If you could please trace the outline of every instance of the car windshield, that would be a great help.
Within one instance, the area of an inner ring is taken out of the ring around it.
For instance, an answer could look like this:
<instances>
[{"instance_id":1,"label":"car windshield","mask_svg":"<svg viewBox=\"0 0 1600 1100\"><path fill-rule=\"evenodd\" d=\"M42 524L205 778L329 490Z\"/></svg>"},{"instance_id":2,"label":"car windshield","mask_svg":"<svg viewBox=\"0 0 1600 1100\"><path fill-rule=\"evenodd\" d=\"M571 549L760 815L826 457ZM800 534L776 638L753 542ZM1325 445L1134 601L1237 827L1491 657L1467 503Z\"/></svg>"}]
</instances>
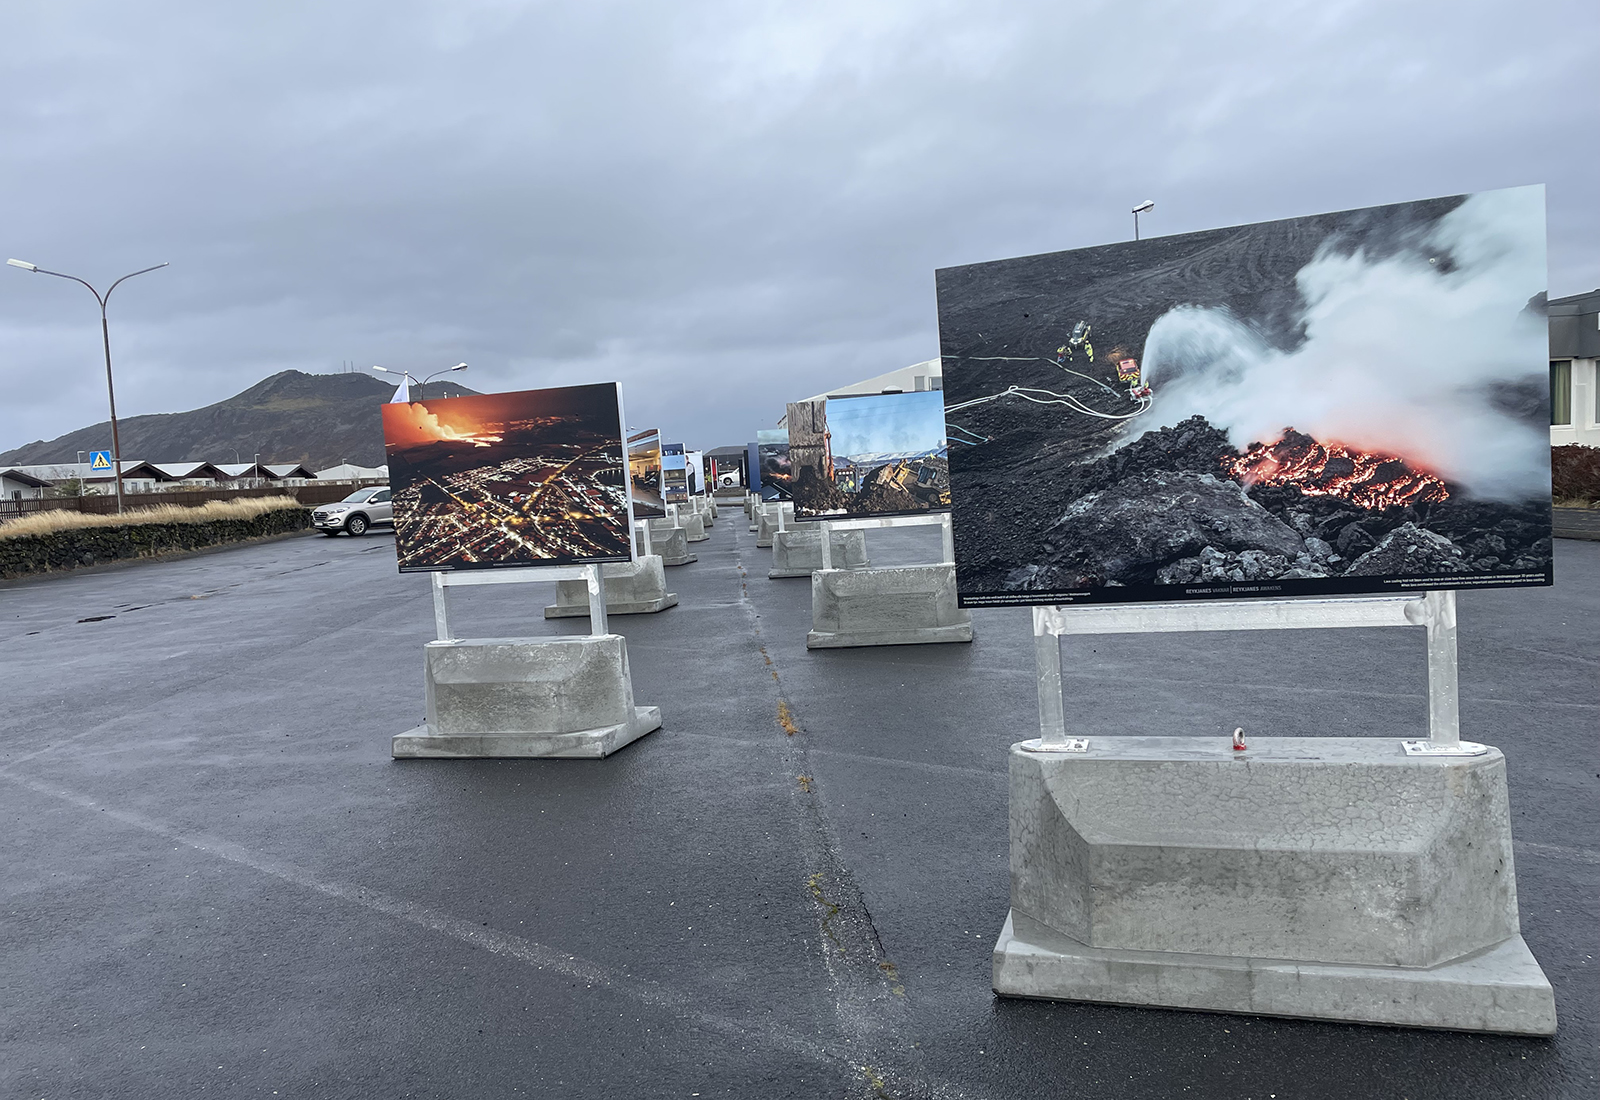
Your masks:
<instances>
[{"instance_id":1,"label":"car windshield","mask_svg":"<svg viewBox=\"0 0 1600 1100\"><path fill-rule=\"evenodd\" d=\"M379 487L371 487L358 490L342 500L342 503L362 503L368 501L373 495L379 491Z\"/></svg>"}]
</instances>

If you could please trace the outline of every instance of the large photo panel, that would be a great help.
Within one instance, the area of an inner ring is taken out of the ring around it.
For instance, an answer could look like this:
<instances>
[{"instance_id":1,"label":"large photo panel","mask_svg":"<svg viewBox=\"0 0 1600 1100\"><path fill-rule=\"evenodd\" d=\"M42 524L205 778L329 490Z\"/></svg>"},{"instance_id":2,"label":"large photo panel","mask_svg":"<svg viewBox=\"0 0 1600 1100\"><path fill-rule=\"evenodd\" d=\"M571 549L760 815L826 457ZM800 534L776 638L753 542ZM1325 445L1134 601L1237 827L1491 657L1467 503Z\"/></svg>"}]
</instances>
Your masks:
<instances>
[{"instance_id":1,"label":"large photo panel","mask_svg":"<svg viewBox=\"0 0 1600 1100\"><path fill-rule=\"evenodd\" d=\"M666 503L682 505L687 504L690 496L686 458L681 445L669 445L662 457L662 482L663 498ZM671 449L676 446L676 453Z\"/></svg>"},{"instance_id":2,"label":"large photo panel","mask_svg":"<svg viewBox=\"0 0 1600 1100\"><path fill-rule=\"evenodd\" d=\"M958 586L963 606L1367 593L1552 584L1543 187L1534 186L1354 210L940 270L937 279Z\"/></svg>"},{"instance_id":3,"label":"large photo panel","mask_svg":"<svg viewBox=\"0 0 1600 1100\"><path fill-rule=\"evenodd\" d=\"M602 384L386 404L382 413L394 506L397 555L401 572L628 561L632 556L629 490L617 385Z\"/></svg>"},{"instance_id":4,"label":"large photo panel","mask_svg":"<svg viewBox=\"0 0 1600 1100\"><path fill-rule=\"evenodd\" d=\"M792 479L790 473L788 434L787 429L762 429L757 431L757 469L759 473L759 490L764 501L785 501L791 498Z\"/></svg>"},{"instance_id":5,"label":"large photo panel","mask_svg":"<svg viewBox=\"0 0 1600 1100\"><path fill-rule=\"evenodd\" d=\"M950 484L942 393L932 391L838 397L788 404L786 420L796 520L851 516L900 516L949 509Z\"/></svg>"},{"instance_id":6,"label":"large photo panel","mask_svg":"<svg viewBox=\"0 0 1600 1100\"><path fill-rule=\"evenodd\" d=\"M647 429L628 435L628 457L629 485L635 518L665 517L661 478L661 442L659 429Z\"/></svg>"}]
</instances>

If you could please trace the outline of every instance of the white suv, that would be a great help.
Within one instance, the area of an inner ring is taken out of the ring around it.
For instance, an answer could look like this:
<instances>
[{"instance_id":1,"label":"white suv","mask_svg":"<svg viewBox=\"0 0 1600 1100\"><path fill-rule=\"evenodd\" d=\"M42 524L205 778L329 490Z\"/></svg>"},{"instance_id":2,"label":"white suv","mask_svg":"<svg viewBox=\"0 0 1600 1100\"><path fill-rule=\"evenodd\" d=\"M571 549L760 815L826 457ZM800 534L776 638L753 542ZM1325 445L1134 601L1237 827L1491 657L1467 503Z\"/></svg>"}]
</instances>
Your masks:
<instances>
[{"instance_id":1,"label":"white suv","mask_svg":"<svg viewBox=\"0 0 1600 1100\"><path fill-rule=\"evenodd\" d=\"M312 514L312 527L331 537L344 530L353 536L361 536L372 526L393 526L393 511L390 488L385 487L371 487L358 490L340 502L317 507Z\"/></svg>"}]
</instances>

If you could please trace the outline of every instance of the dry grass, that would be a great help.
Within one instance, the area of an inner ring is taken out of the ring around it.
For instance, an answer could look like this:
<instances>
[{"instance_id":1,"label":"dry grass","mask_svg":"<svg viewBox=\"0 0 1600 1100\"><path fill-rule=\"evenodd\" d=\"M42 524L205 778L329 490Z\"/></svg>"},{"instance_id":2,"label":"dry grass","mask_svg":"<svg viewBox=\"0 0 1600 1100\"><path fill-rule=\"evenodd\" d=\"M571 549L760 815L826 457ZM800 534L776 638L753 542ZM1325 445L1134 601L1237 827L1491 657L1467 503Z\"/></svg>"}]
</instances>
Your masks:
<instances>
[{"instance_id":1,"label":"dry grass","mask_svg":"<svg viewBox=\"0 0 1600 1100\"><path fill-rule=\"evenodd\" d=\"M201 523L222 520L249 520L274 510L302 507L295 498L288 496L241 498L228 501L213 501L197 506L165 505L129 511L120 516L91 514L62 509L39 512L0 523L0 539L46 534L70 529L150 523Z\"/></svg>"}]
</instances>

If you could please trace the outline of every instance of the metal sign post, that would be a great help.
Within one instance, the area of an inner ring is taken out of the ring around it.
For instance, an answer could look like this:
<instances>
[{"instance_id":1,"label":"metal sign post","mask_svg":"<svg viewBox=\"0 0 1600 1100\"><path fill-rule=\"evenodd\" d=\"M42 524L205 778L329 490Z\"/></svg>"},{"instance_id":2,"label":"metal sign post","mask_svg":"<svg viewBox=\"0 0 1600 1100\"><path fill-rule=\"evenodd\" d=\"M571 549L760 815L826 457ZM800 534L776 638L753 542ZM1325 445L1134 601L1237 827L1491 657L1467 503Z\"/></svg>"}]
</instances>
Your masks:
<instances>
[{"instance_id":1,"label":"metal sign post","mask_svg":"<svg viewBox=\"0 0 1600 1100\"><path fill-rule=\"evenodd\" d=\"M437 638L441 641L455 640L450 623L446 591L449 587L584 579L587 585L590 609L591 635L600 636L608 634L603 566L597 563L588 565L509 570L484 570L453 572L432 572L432 588Z\"/></svg>"},{"instance_id":2,"label":"metal sign post","mask_svg":"<svg viewBox=\"0 0 1600 1100\"><path fill-rule=\"evenodd\" d=\"M896 516L831 518L817 522L822 534L821 557L821 570L832 569L831 544L831 532L836 531L936 525L941 525L944 559L939 564L954 564L953 535L949 513L943 512Z\"/></svg>"},{"instance_id":3,"label":"metal sign post","mask_svg":"<svg viewBox=\"0 0 1600 1100\"><path fill-rule=\"evenodd\" d=\"M1410 596L1076 606L1035 606L1033 610L1040 716L1040 738L1023 744L1031 752L1086 752L1089 738L1067 736L1061 678L1060 637L1070 635L1204 631L1319 629L1358 627L1417 626L1425 627L1428 665L1429 739L1402 741L1407 755L1476 756L1488 752L1487 746L1460 740L1455 591L1445 590Z\"/></svg>"}]
</instances>

